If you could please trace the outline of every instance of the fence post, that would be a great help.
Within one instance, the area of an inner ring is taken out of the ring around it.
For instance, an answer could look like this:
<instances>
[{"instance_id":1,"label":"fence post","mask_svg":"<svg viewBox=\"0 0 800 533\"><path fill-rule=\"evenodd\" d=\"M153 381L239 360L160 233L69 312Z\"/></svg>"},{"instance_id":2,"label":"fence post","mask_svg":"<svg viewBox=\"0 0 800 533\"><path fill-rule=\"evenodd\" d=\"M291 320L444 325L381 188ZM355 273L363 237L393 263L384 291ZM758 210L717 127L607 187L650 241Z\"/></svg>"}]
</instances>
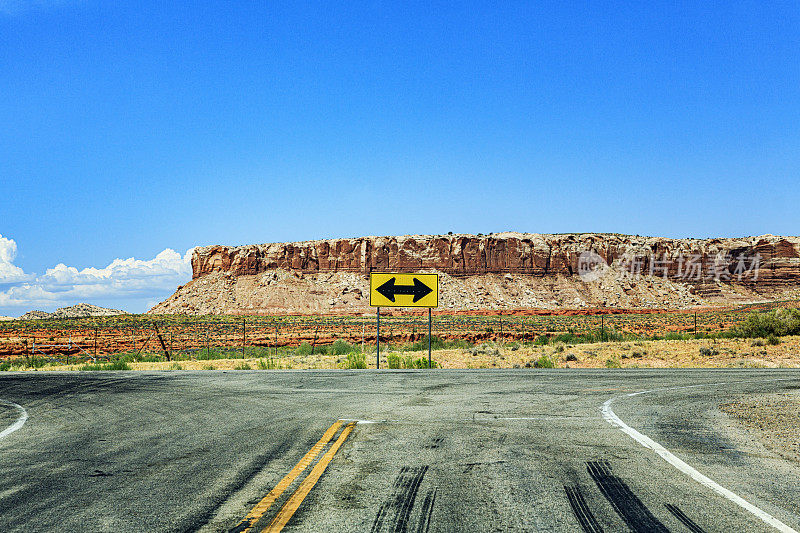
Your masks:
<instances>
[{"instance_id":1,"label":"fence post","mask_svg":"<svg viewBox=\"0 0 800 533\"><path fill-rule=\"evenodd\" d=\"M242 350L241 348L242 354L242 358L246 357L245 356L246 333L246 321L247 320L243 319L242 326L243 326L242 335Z\"/></svg>"},{"instance_id":2,"label":"fence post","mask_svg":"<svg viewBox=\"0 0 800 533\"><path fill-rule=\"evenodd\" d=\"M604 319L604 315L601 315L601 341L605 341Z\"/></svg>"},{"instance_id":3,"label":"fence post","mask_svg":"<svg viewBox=\"0 0 800 533\"><path fill-rule=\"evenodd\" d=\"M312 354L313 356L317 337L319 326L317 325L315 329L315 332L312 344L311 356Z\"/></svg>"},{"instance_id":4,"label":"fence post","mask_svg":"<svg viewBox=\"0 0 800 533\"><path fill-rule=\"evenodd\" d=\"M153 322L153 326L156 332L157 337L161 345L166 357L167 361L171 361L171 355L161 334L159 330L156 322Z\"/></svg>"}]
</instances>

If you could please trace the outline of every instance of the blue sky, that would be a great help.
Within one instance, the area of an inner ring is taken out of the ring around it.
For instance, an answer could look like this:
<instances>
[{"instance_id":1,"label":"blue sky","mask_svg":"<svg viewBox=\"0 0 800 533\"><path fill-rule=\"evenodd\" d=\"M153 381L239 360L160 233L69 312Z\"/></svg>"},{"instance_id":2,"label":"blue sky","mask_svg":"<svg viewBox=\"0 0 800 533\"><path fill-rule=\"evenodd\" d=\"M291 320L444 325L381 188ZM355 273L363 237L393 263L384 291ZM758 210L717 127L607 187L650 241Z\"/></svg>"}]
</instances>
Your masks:
<instances>
[{"instance_id":1,"label":"blue sky","mask_svg":"<svg viewBox=\"0 0 800 533\"><path fill-rule=\"evenodd\" d=\"M741 236L769 233L797 235L800 164L800 8L796 2L668 3L507 2L501 3L369 2L286 4L67 0L0 0L0 314L18 315L32 308L47 309L83 301L141 312L189 279L186 251L197 245L255 243L369 235L499 232L613 232L674 237Z\"/></svg>"}]
</instances>

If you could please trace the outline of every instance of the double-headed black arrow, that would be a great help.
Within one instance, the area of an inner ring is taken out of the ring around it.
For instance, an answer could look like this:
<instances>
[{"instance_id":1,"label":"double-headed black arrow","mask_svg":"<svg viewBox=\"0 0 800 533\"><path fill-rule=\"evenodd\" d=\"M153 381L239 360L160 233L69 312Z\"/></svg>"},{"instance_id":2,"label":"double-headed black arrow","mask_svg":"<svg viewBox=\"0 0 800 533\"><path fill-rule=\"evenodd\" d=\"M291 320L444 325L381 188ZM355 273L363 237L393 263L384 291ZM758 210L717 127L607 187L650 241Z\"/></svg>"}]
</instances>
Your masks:
<instances>
[{"instance_id":1,"label":"double-headed black arrow","mask_svg":"<svg viewBox=\"0 0 800 533\"><path fill-rule=\"evenodd\" d=\"M393 277L376 289L382 295L394 303L396 295L413 295L412 303L415 303L433 291L433 290L415 277L413 280L413 285L395 285L396 278Z\"/></svg>"}]
</instances>

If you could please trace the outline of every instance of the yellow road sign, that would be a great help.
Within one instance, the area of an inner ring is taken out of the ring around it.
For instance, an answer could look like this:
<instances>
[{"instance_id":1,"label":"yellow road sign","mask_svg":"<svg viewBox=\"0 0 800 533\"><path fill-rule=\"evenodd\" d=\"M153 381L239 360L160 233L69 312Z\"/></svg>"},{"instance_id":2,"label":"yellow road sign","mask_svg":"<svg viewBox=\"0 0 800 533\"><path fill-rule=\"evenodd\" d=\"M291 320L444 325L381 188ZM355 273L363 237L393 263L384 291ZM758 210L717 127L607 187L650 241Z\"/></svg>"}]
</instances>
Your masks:
<instances>
[{"instance_id":1,"label":"yellow road sign","mask_svg":"<svg viewBox=\"0 0 800 533\"><path fill-rule=\"evenodd\" d=\"M438 274L406 273L370 273L370 305L374 307L424 307L431 308L438 307L438 295L439 291Z\"/></svg>"}]
</instances>

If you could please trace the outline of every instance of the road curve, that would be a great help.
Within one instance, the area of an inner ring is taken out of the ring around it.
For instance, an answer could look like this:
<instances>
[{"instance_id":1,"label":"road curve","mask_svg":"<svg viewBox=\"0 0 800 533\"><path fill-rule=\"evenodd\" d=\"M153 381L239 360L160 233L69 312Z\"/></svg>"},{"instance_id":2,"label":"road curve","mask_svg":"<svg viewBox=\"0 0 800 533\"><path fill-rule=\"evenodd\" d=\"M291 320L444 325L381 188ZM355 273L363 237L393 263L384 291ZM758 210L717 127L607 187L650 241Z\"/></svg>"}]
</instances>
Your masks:
<instances>
[{"instance_id":1,"label":"road curve","mask_svg":"<svg viewBox=\"0 0 800 533\"><path fill-rule=\"evenodd\" d=\"M0 431L0 440L6 437L12 433L20 429L24 425L28 418L27 411L21 406L15 403L6 400L0 399L0 406L5 406L11 408L17 413L17 417L11 425Z\"/></svg>"},{"instance_id":2,"label":"road curve","mask_svg":"<svg viewBox=\"0 0 800 533\"><path fill-rule=\"evenodd\" d=\"M611 398L603 403L601 410L604 419L618 428L644 447L652 450L671 465L694 480L744 509L770 526L783 533L797 533L797 531L782 522L762 509L752 504L733 492L704 475L688 464L677 457L671 452L647 436L630 427L615 414L610 405L620 398L637 396L643 394L651 394L659 390L652 391L641 391ZM706 386L710 385L692 385L677 388L684 389ZM776 381L795 381L790 378L776 378ZM715 383L714 386L724 385L726 383Z\"/></svg>"}]
</instances>

